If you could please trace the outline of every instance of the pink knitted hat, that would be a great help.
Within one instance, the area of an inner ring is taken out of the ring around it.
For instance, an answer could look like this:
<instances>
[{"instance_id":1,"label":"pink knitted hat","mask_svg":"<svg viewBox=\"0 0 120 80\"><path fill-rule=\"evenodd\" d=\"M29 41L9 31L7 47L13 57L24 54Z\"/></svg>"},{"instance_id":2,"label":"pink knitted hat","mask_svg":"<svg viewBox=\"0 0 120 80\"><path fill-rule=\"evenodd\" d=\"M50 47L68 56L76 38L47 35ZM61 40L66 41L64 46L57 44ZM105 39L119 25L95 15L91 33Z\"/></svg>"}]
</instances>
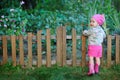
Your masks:
<instances>
[{"instance_id":1,"label":"pink knitted hat","mask_svg":"<svg viewBox=\"0 0 120 80\"><path fill-rule=\"evenodd\" d=\"M98 14L96 14L91 17L94 18L100 26L103 24L105 20L104 15Z\"/></svg>"}]
</instances>

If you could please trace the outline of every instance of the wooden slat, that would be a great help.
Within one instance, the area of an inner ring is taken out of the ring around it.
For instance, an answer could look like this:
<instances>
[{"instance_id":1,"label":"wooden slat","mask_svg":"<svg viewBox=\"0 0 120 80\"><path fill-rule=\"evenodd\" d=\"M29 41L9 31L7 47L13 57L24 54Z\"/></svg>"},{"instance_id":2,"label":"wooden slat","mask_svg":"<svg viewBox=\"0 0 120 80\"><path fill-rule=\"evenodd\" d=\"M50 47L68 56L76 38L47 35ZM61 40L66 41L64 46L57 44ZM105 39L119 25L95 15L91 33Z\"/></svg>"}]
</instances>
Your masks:
<instances>
[{"instance_id":1,"label":"wooden slat","mask_svg":"<svg viewBox=\"0 0 120 80\"><path fill-rule=\"evenodd\" d=\"M13 66L16 66L16 37L17 36L13 35L11 37L11 42L12 52L12 56Z\"/></svg>"},{"instance_id":2,"label":"wooden slat","mask_svg":"<svg viewBox=\"0 0 120 80\"><path fill-rule=\"evenodd\" d=\"M23 36L21 34L19 37L19 47L20 53L19 51L20 59L20 65L22 65L23 67L24 63L24 49L23 40Z\"/></svg>"},{"instance_id":3,"label":"wooden slat","mask_svg":"<svg viewBox=\"0 0 120 80\"><path fill-rule=\"evenodd\" d=\"M72 66L76 66L76 30L74 29L72 29Z\"/></svg>"},{"instance_id":4,"label":"wooden slat","mask_svg":"<svg viewBox=\"0 0 120 80\"><path fill-rule=\"evenodd\" d=\"M42 49L41 36L42 31L38 31L37 34L37 56L38 60L37 63L37 67L40 67L42 64Z\"/></svg>"},{"instance_id":5,"label":"wooden slat","mask_svg":"<svg viewBox=\"0 0 120 80\"><path fill-rule=\"evenodd\" d=\"M86 37L84 36L82 36L82 58L81 63L83 68L86 64Z\"/></svg>"},{"instance_id":6,"label":"wooden slat","mask_svg":"<svg viewBox=\"0 0 120 80\"><path fill-rule=\"evenodd\" d=\"M46 41L47 49L47 62L46 63L47 67L51 67L51 46L50 48L51 44L50 33L50 29L47 29Z\"/></svg>"},{"instance_id":7,"label":"wooden slat","mask_svg":"<svg viewBox=\"0 0 120 80\"><path fill-rule=\"evenodd\" d=\"M28 67L32 67L32 33L28 33Z\"/></svg>"},{"instance_id":8,"label":"wooden slat","mask_svg":"<svg viewBox=\"0 0 120 80\"><path fill-rule=\"evenodd\" d=\"M104 67L104 46L102 44L102 55L101 62L101 66Z\"/></svg>"},{"instance_id":9,"label":"wooden slat","mask_svg":"<svg viewBox=\"0 0 120 80\"><path fill-rule=\"evenodd\" d=\"M8 56L7 53L7 37L5 36L2 37L2 40L3 44L2 42L3 50L3 64L7 63Z\"/></svg>"},{"instance_id":10,"label":"wooden slat","mask_svg":"<svg viewBox=\"0 0 120 80\"><path fill-rule=\"evenodd\" d=\"M63 27L63 35L62 39L63 43L62 44L62 52L63 50L62 55L62 66L66 65L66 29L67 28Z\"/></svg>"},{"instance_id":11,"label":"wooden slat","mask_svg":"<svg viewBox=\"0 0 120 80\"><path fill-rule=\"evenodd\" d=\"M108 35L107 38L107 67L110 67L111 65L111 46L112 42L111 39L111 35Z\"/></svg>"},{"instance_id":12,"label":"wooden slat","mask_svg":"<svg viewBox=\"0 0 120 80\"><path fill-rule=\"evenodd\" d=\"M62 61L62 27L58 27L60 28L57 28L57 59L56 57L57 61L57 65L60 65L61 67Z\"/></svg>"},{"instance_id":13,"label":"wooden slat","mask_svg":"<svg viewBox=\"0 0 120 80\"><path fill-rule=\"evenodd\" d=\"M66 35L66 39L72 39L72 36L70 35ZM51 35L51 39L56 39L56 36L55 35ZM81 36L77 35L76 38L77 39L81 39ZM34 34L32 38L33 38L34 41L36 38L36 36ZM10 36L6 36L8 41L9 39L10 41ZM42 39L45 39L45 35L42 35ZM25 36L22 38L26 40L27 38L27 36ZM113 40L114 38L115 40L115 36L111 36ZM2 40L1 36L0 35L0 40Z\"/></svg>"},{"instance_id":14,"label":"wooden slat","mask_svg":"<svg viewBox=\"0 0 120 80\"><path fill-rule=\"evenodd\" d=\"M119 64L119 55L120 57L119 53L119 48L120 48L119 44L120 46L119 41L119 35L116 35L116 55L114 56L116 56L115 60L116 64Z\"/></svg>"}]
</instances>

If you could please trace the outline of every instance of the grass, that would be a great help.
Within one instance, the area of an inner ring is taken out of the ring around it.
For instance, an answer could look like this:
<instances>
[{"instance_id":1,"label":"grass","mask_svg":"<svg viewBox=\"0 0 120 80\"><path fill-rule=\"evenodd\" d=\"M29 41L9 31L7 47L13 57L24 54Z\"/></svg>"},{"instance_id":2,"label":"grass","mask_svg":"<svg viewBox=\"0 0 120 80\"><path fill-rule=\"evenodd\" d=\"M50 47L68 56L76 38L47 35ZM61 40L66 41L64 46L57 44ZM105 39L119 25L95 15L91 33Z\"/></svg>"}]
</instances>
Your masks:
<instances>
[{"instance_id":1,"label":"grass","mask_svg":"<svg viewBox=\"0 0 120 80\"><path fill-rule=\"evenodd\" d=\"M0 80L119 80L120 78L120 65L116 65L111 67L112 68L100 68L100 73L92 76L87 76L86 73L88 71L87 67L82 68L80 67L70 67L66 66L62 67L56 66L48 67L50 68L44 67L45 66L39 68L23 69L19 66L14 67L10 64L6 64L2 66L0 66Z\"/></svg>"}]
</instances>

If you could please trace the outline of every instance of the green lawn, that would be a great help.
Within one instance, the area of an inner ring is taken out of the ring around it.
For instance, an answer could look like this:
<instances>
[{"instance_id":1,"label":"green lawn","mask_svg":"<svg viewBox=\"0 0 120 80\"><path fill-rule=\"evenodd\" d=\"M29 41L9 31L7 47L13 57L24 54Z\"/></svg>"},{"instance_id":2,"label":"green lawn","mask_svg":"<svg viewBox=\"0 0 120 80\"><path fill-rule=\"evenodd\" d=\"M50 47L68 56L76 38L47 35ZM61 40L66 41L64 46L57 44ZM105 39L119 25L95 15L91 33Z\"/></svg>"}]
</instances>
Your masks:
<instances>
[{"instance_id":1,"label":"green lawn","mask_svg":"<svg viewBox=\"0 0 120 80\"><path fill-rule=\"evenodd\" d=\"M23 69L18 66L16 67L11 66L13 65L7 64L6 65L0 66L0 80L120 80L120 65L113 66L110 68L109 69L103 68L100 69L100 73L92 76L87 76L86 73L88 69L86 68L88 67L83 68L79 67L67 67L69 66L61 67L55 66L48 68L44 67L44 66L40 68L28 69Z\"/></svg>"}]
</instances>

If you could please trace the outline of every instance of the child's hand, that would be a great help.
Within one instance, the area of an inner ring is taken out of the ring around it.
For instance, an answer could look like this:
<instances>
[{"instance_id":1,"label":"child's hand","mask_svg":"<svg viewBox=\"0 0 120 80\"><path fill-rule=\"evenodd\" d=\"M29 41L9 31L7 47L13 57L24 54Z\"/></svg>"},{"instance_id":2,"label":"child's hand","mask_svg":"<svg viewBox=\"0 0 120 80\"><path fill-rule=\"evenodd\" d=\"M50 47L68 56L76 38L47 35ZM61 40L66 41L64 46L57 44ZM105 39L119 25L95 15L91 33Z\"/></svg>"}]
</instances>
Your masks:
<instances>
[{"instance_id":1,"label":"child's hand","mask_svg":"<svg viewBox=\"0 0 120 80\"><path fill-rule=\"evenodd\" d=\"M87 35L88 31L86 30L84 30L83 33L83 35Z\"/></svg>"}]
</instances>

